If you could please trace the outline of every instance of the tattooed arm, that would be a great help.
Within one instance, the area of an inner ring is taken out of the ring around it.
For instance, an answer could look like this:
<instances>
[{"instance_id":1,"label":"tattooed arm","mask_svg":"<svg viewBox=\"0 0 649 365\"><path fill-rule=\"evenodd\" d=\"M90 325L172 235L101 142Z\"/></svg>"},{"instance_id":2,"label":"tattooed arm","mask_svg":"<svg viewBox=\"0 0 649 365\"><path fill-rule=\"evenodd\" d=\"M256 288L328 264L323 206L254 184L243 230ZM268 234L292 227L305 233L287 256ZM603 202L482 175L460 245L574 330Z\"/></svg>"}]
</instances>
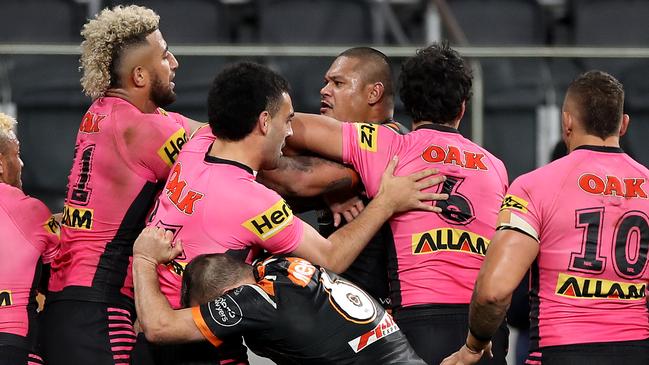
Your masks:
<instances>
[{"instance_id":1,"label":"tattooed arm","mask_svg":"<svg viewBox=\"0 0 649 365\"><path fill-rule=\"evenodd\" d=\"M341 189L350 190L356 187L359 177L355 171L341 164L318 157L312 156L283 156L280 160L279 166L273 170L262 170L257 176L257 181L274 190L284 197L312 197Z\"/></svg>"}]
</instances>

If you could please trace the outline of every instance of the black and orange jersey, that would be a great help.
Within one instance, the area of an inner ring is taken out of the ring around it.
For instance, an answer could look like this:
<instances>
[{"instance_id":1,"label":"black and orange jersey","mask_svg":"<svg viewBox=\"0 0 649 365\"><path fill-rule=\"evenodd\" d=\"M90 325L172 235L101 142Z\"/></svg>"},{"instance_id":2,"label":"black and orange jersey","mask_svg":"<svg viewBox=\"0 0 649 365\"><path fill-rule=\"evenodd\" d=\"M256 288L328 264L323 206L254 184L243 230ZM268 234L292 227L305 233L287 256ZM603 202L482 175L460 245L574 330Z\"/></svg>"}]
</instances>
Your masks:
<instances>
[{"instance_id":1,"label":"black and orange jersey","mask_svg":"<svg viewBox=\"0 0 649 365\"><path fill-rule=\"evenodd\" d=\"M204 305L193 308L194 321L205 337L216 347L229 337L243 335L251 350L280 364L425 364L414 352L392 318L376 300L350 282L301 258L277 256L272 256L254 266L257 285L243 285Z\"/></svg>"}]
</instances>

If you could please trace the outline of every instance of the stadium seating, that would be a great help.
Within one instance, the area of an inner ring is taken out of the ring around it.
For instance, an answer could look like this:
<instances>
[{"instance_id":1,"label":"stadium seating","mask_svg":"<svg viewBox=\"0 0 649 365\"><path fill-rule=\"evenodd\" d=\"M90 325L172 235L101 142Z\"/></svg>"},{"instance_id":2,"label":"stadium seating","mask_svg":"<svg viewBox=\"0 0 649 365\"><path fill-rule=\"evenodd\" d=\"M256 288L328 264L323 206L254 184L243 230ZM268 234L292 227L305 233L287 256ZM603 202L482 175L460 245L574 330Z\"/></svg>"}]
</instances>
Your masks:
<instances>
[{"instance_id":1,"label":"stadium seating","mask_svg":"<svg viewBox=\"0 0 649 365\"><path fill-rule=\"evenodd\" d=\"M290 45L365 45L371 43L371 18L368 2L360 0L259 0L258 4L259 24L259 41L263 43ZM287 78L291 84L296 110L318 112L319 108L319 93L324 75L332 61L331 57L319 58L271 58L268 63ZM341 47L340 52L346 48Z\"/></svg>"}]
</instances>

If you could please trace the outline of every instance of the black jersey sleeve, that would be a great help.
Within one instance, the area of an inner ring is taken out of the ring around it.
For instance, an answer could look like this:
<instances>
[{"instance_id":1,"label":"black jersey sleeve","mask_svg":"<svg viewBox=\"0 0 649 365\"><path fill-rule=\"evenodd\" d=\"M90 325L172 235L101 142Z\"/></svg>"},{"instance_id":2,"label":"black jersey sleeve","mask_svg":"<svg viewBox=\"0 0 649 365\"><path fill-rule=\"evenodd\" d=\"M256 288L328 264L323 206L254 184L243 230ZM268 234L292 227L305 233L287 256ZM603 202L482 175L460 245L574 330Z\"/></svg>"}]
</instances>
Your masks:
<instances>
[{"instance_id":1,"label":"black jersey sleeve","mask_svg":"<svg viewBox=\"0 0 649 365\"><path fill-rule=\"evenodd\" d=\"M277 302L258 285L243 285L199 307L194 308L194 321L205 337L215 346L220 346L223 340L229 337L265 330L273 325L278 316L277 311Z\"/></svg>"}]
</instances>

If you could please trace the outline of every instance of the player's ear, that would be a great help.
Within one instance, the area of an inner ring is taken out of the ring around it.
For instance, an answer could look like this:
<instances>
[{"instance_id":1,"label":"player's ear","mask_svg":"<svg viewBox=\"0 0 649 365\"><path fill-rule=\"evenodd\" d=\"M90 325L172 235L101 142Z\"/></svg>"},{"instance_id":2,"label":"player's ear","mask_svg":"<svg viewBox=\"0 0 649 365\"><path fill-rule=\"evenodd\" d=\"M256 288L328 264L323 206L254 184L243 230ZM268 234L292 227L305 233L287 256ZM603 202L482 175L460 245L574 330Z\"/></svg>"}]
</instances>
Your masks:
<instances>
[{"instance_id":1,"label":"player's ear","mask_svg":"<svg viewBox=\"0 0 649 365\"><path fill-rule=\"evenodd\" d=\"M148 79L148 73L143 66L135 66L131 72L131 77L133 84L137 87L141 87L139 88L146 86Z\"/></svg>"},{"instance_id":2,"label":"player's ear","mask_svg":"<svg viewBox=\"0 0 649 365\"><path fill-rule=\"evenodd\" d=\"M373 105L379 102L382 98L384 94L385 90L385 88L382 82L376 82L370 85L370 91L368 95L368 104Z\"/></svg>"},{"instance_id":3,"label":"player's ear","mask_svg":"<svg viewBox=\"0 0 649 365\"><path fill-rule=\"evenodd\" d=\"M630 118L628 114L623 114L622 118L621 123L620 129L619 136L623 136L626 132L627 131L630 120Z\"/></svg>"},{"instance_id":4,"label":"player's ear","mask_svg":"<svg viewBox=\"0 0 649 365\"><path fill-rule=\"evenodd\" d=\"M271 118L270 113L267 111L262 111L258 117L258 121L257 121L260 132L261 131L262 135L266 135L268 132L270 128L270 124Z\"/></svg>"}]
</instances>

